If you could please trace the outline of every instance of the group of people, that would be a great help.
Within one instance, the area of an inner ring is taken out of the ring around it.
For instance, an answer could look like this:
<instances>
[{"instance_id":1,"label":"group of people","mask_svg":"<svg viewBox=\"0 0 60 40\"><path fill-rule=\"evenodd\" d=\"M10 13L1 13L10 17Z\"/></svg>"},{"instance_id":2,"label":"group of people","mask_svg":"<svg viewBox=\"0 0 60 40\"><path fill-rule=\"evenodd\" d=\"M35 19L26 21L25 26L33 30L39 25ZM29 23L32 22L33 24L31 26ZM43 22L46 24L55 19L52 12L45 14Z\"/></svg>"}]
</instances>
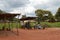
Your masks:
<instances>
[{"instance_id":1,"label":"group of people","mask_svg":"<svg viewBox=\"0 0 60 40\"><path fill-rule=\"evenodd\" d=\"M43 28L40 24L36 24L34 27L34 29L45 29L45 25Z\"/></svg>"},{"instance_id":2,"label":"group of people","mask_svg":"<svg viewBox=\"0 0 60 40\"><path fill-rule=\"evenodd\" d=\"M34 27L31 27L29 20L28 22L27 22L24 24L22 24L22 28L27 29L33 29L31 28L38 29L45 29L45 27L43 27L39 24L35 24Z\"/></svg>"},{"instance_id":3,"label":"group of people","mask_svg":"<svg viewBox=\"0 0 60 40\"><path fill-rule=\"evenodd\" d=\"M22 28L27 29L32 29L31 25L30 27L30 22L25 22L27 23L21 23Z\"/></svg>"},{"instance_id":4,"label":"group of people","mask_svg":"<svg viewBox=\"0 0 60 40\"><path fill-rule=\"evenodd\" d=\"M40 24L36 24L34 27L34 29L41 29L42 28Z\"/></svg>"}]
</instances>

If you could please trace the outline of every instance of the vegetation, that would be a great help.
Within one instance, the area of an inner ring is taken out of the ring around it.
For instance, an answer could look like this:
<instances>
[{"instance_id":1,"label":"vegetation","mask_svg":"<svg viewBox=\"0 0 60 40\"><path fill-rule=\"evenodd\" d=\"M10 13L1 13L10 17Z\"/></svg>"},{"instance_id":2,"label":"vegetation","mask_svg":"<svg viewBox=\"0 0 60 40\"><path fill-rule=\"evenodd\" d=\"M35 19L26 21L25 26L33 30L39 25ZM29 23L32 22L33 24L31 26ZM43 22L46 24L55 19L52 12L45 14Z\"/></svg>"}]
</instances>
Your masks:
<instances>
[{"instance_id":1,"label":"vegetation","mask_svg":"<svg viewBox=\"0 0 60 40\"><path fill-rule=\"evenodd\" d=\"M40 24L42 25L40 26L52 27L60 27L60 9L59 7L54 17L51 12L47 10L45 10L37 9L35 12L38 17L37 20L39 25ZM6 23L0 23L0 28L3 28L1 27L6 26L6 28L10 26L10 28L14 28L18 27L21 28L21 27L20 23L13 22L11 21L14 20L15 21L19 19L14 19L16 18L12 19L14 18L10 19L9 19L11 22L10 24ZM7 13L1 10L0 9L0 14L3 13ZM25 18L26 16L27 15L23 15L22 18ZM34 26L34 23L31 23L31 26ZM46 22L46 20L52 21L50 22ZM58 21L59 22L55 22L55 19ZM53 22L54 20L54 23L51 22Z\"/></svg>"},{"instance_id":2,"label":"vegetation","mask_svg":"<svg viewBox=\"0 0 60 40\"><path fill-rule=\"evenodd\" d=\"M7 29L10 25L11 30L12 29L17 27L20 28L21 28L21 27L20 23L9 23L11 24L5 23L0 23L0 28L1 30L4 25ZM52 28L54 27L59 28L60 28L60 22L51 23L49 22L41 22L41 24L40 22L41 26L45 26L49 28L53 27ZM31 23L32 28L33 27L35 23Z\"/></svg>"},{"instance_id":3,"label":"vegetation","mask_svg":"<svg viewBox=\"0 0 60 40\"><path fill-rule=\"evenodd\" d=\"M1 30L4 25L6 29L7 28L10 27L11 29L19 27L17 28L21 28L21 27L20 23L15 23L17 22L11 23L13 22L9 23L0 23L0 28Z\"/></svg>"},{"instance_id":4,"label":"vegetation","mask_svg":"<svg viewBox=\"0 0 60 40\"><path fill-rule=\"evenodd\" d=\"M5 13L7 12L0 10L0 14Z\"/></svg>"},{"instance_id":5,"label":"vegetation","mask_svg":"<svg viewBox=\"0 0 60 40\"><path fill-rule=\"evenodd\" d=\"M59 7L56 13L55 18L58 19L56 20L60 22L60 9Z\"/></svg>"},{"instance_id":6,"label":"vegetation","mask_svg":"<svg viewBox=\"0 0 60 40\"><path fill-rule=\"evenodd\" d=\"M51 12L50 11L42 10L39 9L35 11L35 12L38 17L37 20L39 24L39 20L41 22L42 21L46 21L47 20L51 21L55 19L54 18Z\"/></svg>"},{"instance_id":7,"label":"vegetation","mask_svg":"<svg viewBox=\"0 0 60 40\"><path fill-rule=\"evenodd\" d=\"M45 26L46 25L48 27L57 27L58 28L59 27L60 29L60 22L53 22L55 23L47 22L41 22L42 27L44 25Z\"/></svg>"},{"instance_id":8,"label":"vegetation","mask_svg":"<svg viewBox=\"0 0 60 40\"><path fill-rule=\"evenodd\" d=\"M42 25L43 26L47 25L45 26L50 27L60 27L60 9L59 7L55 15L53 16L51 12L47 10L48 11L45 10L37 9L35 12L38 17L37 19L38 23ZM44 20L49 20L47 22ZM56 22L57 19L58 22ZM53 22L55 23L52 23Z\"/></svg>"}]
</instances>

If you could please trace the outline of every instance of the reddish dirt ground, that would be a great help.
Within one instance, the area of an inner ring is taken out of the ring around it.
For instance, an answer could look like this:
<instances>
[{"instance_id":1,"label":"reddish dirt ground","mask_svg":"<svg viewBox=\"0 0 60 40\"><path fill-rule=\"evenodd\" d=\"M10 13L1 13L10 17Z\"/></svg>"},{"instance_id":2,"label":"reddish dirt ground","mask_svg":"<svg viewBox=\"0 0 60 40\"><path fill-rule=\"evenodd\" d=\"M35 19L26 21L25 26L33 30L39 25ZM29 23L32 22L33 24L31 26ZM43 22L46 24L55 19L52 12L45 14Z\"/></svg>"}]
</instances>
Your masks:
<instances>
[{"instance_id":1,"label":"reddish dirt ground","mask_svg":"<svg viewBox=\"0 0 60 40\"><path fill-rule=\"evenodd\" d=\"M60 28L47 28L43 30L42 29L40 30L30 30L24 29L26 30L22 29L19 29L19 33L18 37L15 33L9 32L1 32L0 35L0 40L60 40ZM5 34L6 33L8 34Z\"/></svg>"}]
</instances>

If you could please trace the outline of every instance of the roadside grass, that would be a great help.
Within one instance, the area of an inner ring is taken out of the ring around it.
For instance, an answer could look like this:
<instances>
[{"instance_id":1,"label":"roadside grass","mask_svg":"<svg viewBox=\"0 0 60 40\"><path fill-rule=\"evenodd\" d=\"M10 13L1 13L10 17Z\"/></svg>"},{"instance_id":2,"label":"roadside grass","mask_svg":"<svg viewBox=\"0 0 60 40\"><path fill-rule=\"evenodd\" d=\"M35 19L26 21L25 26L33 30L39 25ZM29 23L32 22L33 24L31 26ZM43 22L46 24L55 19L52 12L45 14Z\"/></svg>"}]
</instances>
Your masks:
<instances>
[{"instance_id":1,"label":"roadside grass","mask_svg":"<svg viewBox=\"0 0 60 40\"><path fill-rule=\"evenodd\" d=\"M21 24L19 23L0 23L0 28L1 30L3 26L6 28L10 27L11 29L19 27L18 28L22 27L21 26Z\"/></svg>"},{"instance_id":2,"label":"roadside grass","mask_svg":"<svg viewBox=\"0 0 60 40\"><path fill-rule=\"evenodd\" d=\"M53 22L55 23L47 22L42 22L39 24L43 25L47 25L49 27L56 27L60 28L60 22Z\"/></svg>"},{"instance_id":3,"label":"roadside grass","mask_svg":"<svg viewBox=\"0 0 60 40\"><path fill-rule=\"evenodd\" d=\"M17 28L21 28L21 24L19 23L0 23L0 28L1 30L4 25L6 28L10 27L11 29L19 27ZM48 28L60 28L60 22L53 22L55 23L47 22L40 22L40 25L43 26L47 25ZM34 22L30 23L31 25L32 28L36 23L32 23Z\"/></svg>"}]
</instances>

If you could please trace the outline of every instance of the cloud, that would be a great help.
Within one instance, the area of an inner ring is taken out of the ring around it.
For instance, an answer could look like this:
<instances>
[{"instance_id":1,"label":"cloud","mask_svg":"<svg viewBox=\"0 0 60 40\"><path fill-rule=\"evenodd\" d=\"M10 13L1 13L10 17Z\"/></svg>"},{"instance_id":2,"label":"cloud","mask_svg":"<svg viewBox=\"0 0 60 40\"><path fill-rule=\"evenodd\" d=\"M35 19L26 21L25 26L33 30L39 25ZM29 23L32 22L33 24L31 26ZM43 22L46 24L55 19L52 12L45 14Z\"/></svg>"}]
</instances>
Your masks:
<instances>
[{"instance_id":1,"label":"cloud","mask_svg":"<svg viewBox=\"0 0 60 40\"><path fill-rule=\"evenodd\" d=\"M38 9L42 9L49 10L54 14L55 14L57 10L60 6L60 0L37 0L33 1L32 3L31 6L33 4L35 8ZM35 2L35 3L34 5L33 2ZM40 3L39 4L39 2L40 2Z\"/></svg>"},{"instance_id":2,"label":"cloud","mask_svg":"<svg viewBox=\"0 0 60 40\"><path fill-rule=\"evenodd\" d=\"M29 3L29 1L27 0L6 0L9 5L14 8L19 7L25 6L25 5Z\"/></svg>"},{"instance_id":3,"label":"cloud","mask_svg":"<svg viewBox=\"0 0 60 40\"><path fill-rule=\"evenodd\" d=\"M35 8L34 7L29 5L25 5L24 7L15 8L11 13L15 13L14 12L16 13L20 12L18 13L22 13L22 15L25 15L30 14L34 12L35 12Z\"/></svg>"},{"instance_id":4,"label":"cloud","mask_svg":"<svg viewBox=\"0 0 60 40\"><path fill-rule=\"evenodd\" d=\"M27 4L29 4L29 1L27 0L0 0L0 6L1 4L0 9L4 10L8 12L13 10L15 8L22 7L26 5Z\"/></svg>"},{"instance_id":5,"label":"cloud","mask_svg":"<svg viewBox=\"0 0 60 40\"><path fill-rule=\"evenodd\" d=\"M13 13L13 12L18 13L22 13L22 15L26 14L27 15L31 15L29 14L34 15L36 13L34 13L36 9L42 9L49 10L54 14L55 14L58 8L59 6L60 8L60 0L0 0L0 9L4 10L5 11Z\"/></svg>"},{"instance_id":6,"label":"cloud","mask_svg":"<svg viewBox=\"0 0 60 40\"><path fill-rule=\"evenodd\" d=\"M29 0L32 6L33 5L34 6L43 4L49 2L48 0Z\"/></svg>"}]
</instances>

